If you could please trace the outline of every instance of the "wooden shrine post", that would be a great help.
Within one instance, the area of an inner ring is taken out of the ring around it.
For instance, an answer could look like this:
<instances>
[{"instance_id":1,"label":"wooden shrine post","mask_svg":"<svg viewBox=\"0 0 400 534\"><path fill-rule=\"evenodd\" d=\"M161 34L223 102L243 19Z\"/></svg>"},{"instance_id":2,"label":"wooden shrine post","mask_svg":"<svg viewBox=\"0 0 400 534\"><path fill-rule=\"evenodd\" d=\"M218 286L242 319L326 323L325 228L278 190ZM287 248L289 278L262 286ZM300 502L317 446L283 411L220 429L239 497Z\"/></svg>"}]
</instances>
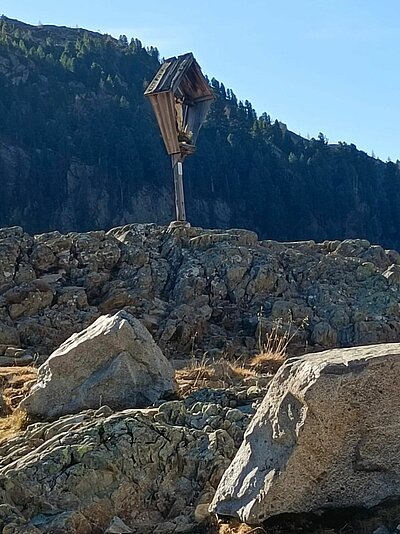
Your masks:
<instances>
[{"instance_id":1,"label":"wooden shrine post","mask_svg":"<svg viewBox=\"0 0 400 534\"><path fill-rule=\"evenodd\" d=\"M183 181L183 173L182 156L179 154L175 154L171 156L174 180L175 201L176 217L176 221L186 221L186 214L184 194Z\"/></svg>"},{"instance_id":2,"label":"wooden shrine post","mask_svg":"<svg viewBox=\"0 0 400 534\"><path fill-rule=\"evenodd\" d=\"M186 216L183 181L183 162L185 158L195 152L195 145L198 134L213 100L214 95L207 81L192 54L188 53L181 56L166 59L145 92L151 103L168 153L171 157L174 181L176 217L178 222L186 223Z\"/></svg>"}]
</instances>

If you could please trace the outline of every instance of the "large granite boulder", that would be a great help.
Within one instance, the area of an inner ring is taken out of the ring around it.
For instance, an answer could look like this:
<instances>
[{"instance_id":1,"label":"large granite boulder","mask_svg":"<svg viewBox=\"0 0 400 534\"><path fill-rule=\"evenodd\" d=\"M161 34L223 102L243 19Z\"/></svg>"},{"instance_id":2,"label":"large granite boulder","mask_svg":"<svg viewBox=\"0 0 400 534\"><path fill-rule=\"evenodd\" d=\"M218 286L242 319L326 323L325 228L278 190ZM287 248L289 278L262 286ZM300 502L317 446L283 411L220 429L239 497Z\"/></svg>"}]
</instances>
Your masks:
<instances>
[{"instance_id":1,"label":"large granite boulder","mask_svg":"<svg viewBox=\"0 0 400 534\"><path fill-rule=\"evenodd\" d=\"M175 389L174 371L146 328L130 314L125 311L121 311L114 315L101 316L91 326L79 333L73 335L59 347L39 369L38 380L32 389L28 397L21 402L21 408L33 416L51 418L89 408L97 408L104 404L114 409L124 409L130 407L142 407L150 405Z\"/></svg>"},{"instance_id":2,"label":"large granite boulder","mask_svg":"<svg viewBox=\"0 0 400 534\"><path fill-rule=\"evenodd\" d=\"M221 480L211 508L217 514L238 517L244 522L259 523L271 516L285 513L318 512L328 509L351 507L372 507L386 500L400 497L400 399L399 390L400 360L400 344L395 343L326 351L312 355L288 360L272 381L266 396L245 433L244 440L235 458Z\"/></svg>"}]
</instances>

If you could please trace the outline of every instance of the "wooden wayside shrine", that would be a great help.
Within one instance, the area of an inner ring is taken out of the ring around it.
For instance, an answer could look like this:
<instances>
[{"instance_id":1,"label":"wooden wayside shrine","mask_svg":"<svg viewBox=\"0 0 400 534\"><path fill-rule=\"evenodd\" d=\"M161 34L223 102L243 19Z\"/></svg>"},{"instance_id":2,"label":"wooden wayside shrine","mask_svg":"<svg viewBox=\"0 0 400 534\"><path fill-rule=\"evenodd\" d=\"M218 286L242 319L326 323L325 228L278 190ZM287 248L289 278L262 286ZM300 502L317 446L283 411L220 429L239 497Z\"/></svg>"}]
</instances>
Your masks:
<instances>
[{"instance_id":1,"label":"wooden wayside shrine","mask_svg":"<svg viewBox=\"0 0 400 534\"><path fill-rule=\"evenodd\" d=\"M186 216L183 183L183 169L182 164L185 157L195 152L195 145L200 130L214 98L214 94L202 72L192 53L188 53L180 56L169 58L164 62L144 93L149 99L153 108L167 151L171 158L174 177L176 213L178 221L186 222Z\"/></svg>"}]
</instances>

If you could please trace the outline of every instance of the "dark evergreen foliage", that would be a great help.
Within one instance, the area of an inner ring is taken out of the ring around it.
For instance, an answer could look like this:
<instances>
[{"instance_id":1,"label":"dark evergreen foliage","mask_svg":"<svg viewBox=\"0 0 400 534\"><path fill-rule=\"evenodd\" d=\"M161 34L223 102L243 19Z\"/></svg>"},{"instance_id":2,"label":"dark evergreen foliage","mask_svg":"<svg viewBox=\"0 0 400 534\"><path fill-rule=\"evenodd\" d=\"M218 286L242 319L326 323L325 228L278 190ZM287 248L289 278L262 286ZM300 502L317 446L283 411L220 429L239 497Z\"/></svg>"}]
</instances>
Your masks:
<instances>
[{"instance_id":1,"label":"dark evergreen foliage","mask_svg":"<svg viewBox=\"0 0 400 534\"><path fill-rule=\"evenodd\" d=\"M0 21L0 225L23 224L29 231L44 231L56 226L64 230L83 230L125 222L135 215L131 201L139 191L147 190L154 195L158 189L167 188L172 195L170 165L149 104L143 97L144 89L159 67L159 55L156 48L144 48L140 41L122 36L118 39L82 30L44 26L33 27L2 17ZM255 229L262 237L282 240L363 237L393 247L400 247L400 170L398 165L390 162L386 164L347 144L329 145L326 136L320 132L317 139L307 140L291 132L282 124L265 113L258 118L250 102L239 102L234 93L213 78L211 84L217 97L199 137L197 154L185 163L185 179L189 216L192 223L207 226L229 225ZM94 218L90 203L93 195L102 196L107 207L104 217ZM74 213L70 220L57 220L67 197L74 195ZM75 162L93 170L91 182L73 178ZM173 218L172 203L166 209Z\"/></svg>"}]
</instances>

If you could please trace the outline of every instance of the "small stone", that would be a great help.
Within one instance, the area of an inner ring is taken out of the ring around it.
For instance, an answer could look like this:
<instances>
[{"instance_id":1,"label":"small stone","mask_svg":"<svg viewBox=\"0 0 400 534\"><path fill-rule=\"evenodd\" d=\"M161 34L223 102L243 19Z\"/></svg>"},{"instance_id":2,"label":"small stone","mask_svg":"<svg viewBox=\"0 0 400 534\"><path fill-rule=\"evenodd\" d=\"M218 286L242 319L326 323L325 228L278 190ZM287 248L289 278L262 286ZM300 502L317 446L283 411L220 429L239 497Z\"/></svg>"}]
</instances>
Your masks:
<instances>
[{"instance_id":1,"label":"small stone","mask_svg":"<svg viewBox=\"0 0 400 534\"><path fill-rule=\"evenodd\" d=\"M384 273L383 271L383 276L387 279L390 285L399 284L400 284L400 265L394 264L392 264Z\"/></svg>"},{"instance_id":2,"label":"small stone","mask_svg":"<svg viewBox=\"0 0 400 534\"><path fill-rule=\"evenodd\" d=\"M311 339L312 343L319 346L323 348L329 348L334 347L337 343L337 332L331 327L329 323L323 321L316 324L312 332Z\"/></svg>"},{"instance_id":3,"label":"small stone","mask_svg":"<svg viewBox=\"0 0 400 534\"><path fill-rule=\"evenodd\" d=\"M222 428L225 430L229 430L229 428L230 428L232 424L229 420L225 420L223 423Z\"/></svg>"},{"instance_id":4,"label":"small stone","mask_svg":"<svg viewBox=\"0 0 400 534\"><path fill-rule=\"evenodd\" d=\"M4 355L5 357L14 358L18 358L26 355L27 353L24 349L13 347L9 347L5 350Z\"/></svg>"},{"instance_id":5,"label":"small stone","mask_svg":"<svg viewBox=\"0 0 400 534\"><path fill-rule=\"evenodd\" d=\"M176 532L175 528L177 524L171 521L167 521L169 522L162 523L156 526L154 530L153 529L153 534L169 534L174 533Z\"/></svg>"},{"instance_id":6,"label":"small stone","mask_svg":"<svg viewBox=\"0 0 400 534\"><path fill-rule=\"evenodd\" d=\"M196 523L203 523L207 521L210 517L209 507L209 503L203 503L205 504L200 504L196 506L194 515Z\"/></svg>"},{"instance_id":7,"label":"small stone","mask_svg":"<svg viewBox=\"0 0 400 534\"><path fill-rule=\"evenodd\" d=\"M369 262L364 262L357 268L356 273L356 280L360 282L367 280L370 277L374 274L375 274L377 270L375 265L373 263Z\"/></svg>"},{"instance_id":8,"label":"small stone","mask_svg":"<svg viewBox=\"0 0 400 534\"><path fill-rule=\"evenodd\" d=\"M4 323L0 322L0 344L10 346L10 345L14 346L19 345L20 341L19 333L18 333L17 329Z\"/></svg>"},{"instance_id":9,"label":"small stone","mask_svg":"<svg viewBox=\"0 0 400 534\"><path fill-rule=\"evenodd\" d=\"M243 420L244 414L238 409L231 409L227 411L226 416L226 420L227 420L233 423L241 420L242 418Z\"/></svg>"},{"instance_id":10,"label":"small stone","mask_svg":"<svg viewBox=\"0 0 400 534\"><path fill-rule=\"evenodd\" d=\"M167 422L168 420L165 413L161 412L159 412L154 415L154 421L162 424Z\"/></svg>"},{"instance_id":11,"label":"small stone","mask_svg":"<svg viewBox=\"0 0 400 534\"><path fill-rule=\"evenodd\" d=\"M104 405L94 412L94 416L97 417L107 417L113 414L114 413L112 409L109 406L105 405Z\"/></svg>"},{"instance_id":12,"label":"small stone","mask_svg":"<svg viewBox=\"0 0 400 534\"><path fill-rule=\"evenodd\" d=\"M247 390L247 398L253 399L254 398L261 396L263 393L262 389L258 386L250 386Z\"/></svg>"},{"instance_id":13,"label":"small stone","mask_svg":"<svg viewBox=\"0 0 400 534\"><path fill-rule=\"evenodd\" d=\"M12 357L1 356L0 359L0 367L20 366L24 366L29 365L31 364L33 360L32 356L28 355L24 355L26 356L11 358Z\"/></svg>"},{"instance_id":14,"label":"small stone","mask_svg":"<svg viewBox=\"0 0 400 534\"><path fill-rule=\"evenodd\" d=\"M119 517L115 516L114 516L108 528L106 529L104 534L127 534L135 532L127 526Z\"/></svg>"},{"instance_id":15,"label":"small stone","mask_svg":"<svg viewBox=\"0 0 400 534\"><path fill-rule=\"evenodd\" d=\"M215 404L209 404L204 407L204 414L208 416L214 416L218 415L219 411L218 406Z\"/></svg>"},{"instance_id":16,"label":"small stone","mask_svg":"<svg viewBox=\"0 0 400 534\"><path fill-rule=\"evenodd\" d=\"M222 418L218 416L213 416L215 417L210 418L209 423L212 428L216 430L216 429L221 428L222 423L223 425L223 420Z\"/></svg>"},{"instance_id":17,"label":"small stone","mask_svg":"<svg viewBox=\"0 0 400 534\"><path fill-rule=\"evenodd\" d=\"M191 411L193 414L202 413L202 406L201 402L197 402L192 406Z\"/></svg>"},{"instance_id":18,"label":"small stone","mask_svg":"<svg viewBox=\"0 0 400 534\"><path fill-rule=\"evenodd\" d=\"M240 403L245 402L247 399L247 392L246 390L242 390L237 393L237 399L239 402Z\"/></svg>"}]
</instances>

